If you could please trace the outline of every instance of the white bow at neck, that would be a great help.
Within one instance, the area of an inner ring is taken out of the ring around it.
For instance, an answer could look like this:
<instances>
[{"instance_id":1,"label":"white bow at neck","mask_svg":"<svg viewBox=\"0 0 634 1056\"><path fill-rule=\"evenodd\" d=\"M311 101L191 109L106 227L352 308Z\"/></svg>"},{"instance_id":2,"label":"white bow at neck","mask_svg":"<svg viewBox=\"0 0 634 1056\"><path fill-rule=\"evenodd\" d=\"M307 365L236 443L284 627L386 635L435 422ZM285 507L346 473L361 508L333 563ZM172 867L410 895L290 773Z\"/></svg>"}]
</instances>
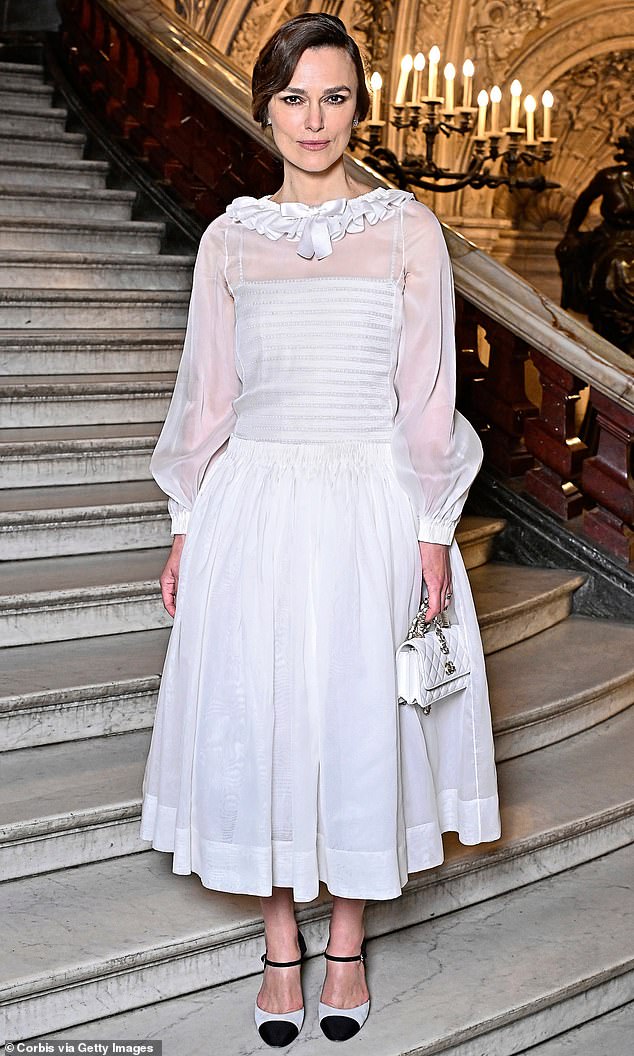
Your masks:
<instances>
[{"instance_id":1,"label":"white bow at neck","mask_svg":"<svg viewBox=\"0 0 634 1056\"><path fill-rule=\"evenodd\" d=\"M308 205L298 202L278 203L270 201L270 194L260 198L245 195L234 199L226 209L226 213L236 222L240 222L274 240L285 236L291 241L299 241L297 254L309 260L314 256L320 259L332 254L332 242L341 239L347 231L360 233L364 228L366 218L371 225L390 215L395 207L415 197L412 192L380 187L353 198L343 197L329 200L317 205Z\"/></svg>"}]
</instances>

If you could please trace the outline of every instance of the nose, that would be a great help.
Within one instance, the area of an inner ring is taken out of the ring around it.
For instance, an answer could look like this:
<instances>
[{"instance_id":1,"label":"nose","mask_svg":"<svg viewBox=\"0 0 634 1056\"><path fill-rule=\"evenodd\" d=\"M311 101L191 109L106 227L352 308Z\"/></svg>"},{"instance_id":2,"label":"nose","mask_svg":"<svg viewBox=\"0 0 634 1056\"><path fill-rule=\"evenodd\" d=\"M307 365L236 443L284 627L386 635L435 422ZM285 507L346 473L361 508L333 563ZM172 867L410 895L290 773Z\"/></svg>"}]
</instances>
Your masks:
<instances>
[{"instance_id":1,"label":"nose","mask_svg":"<svg viewBox=\"0 0 634 1056\"><path fill-rule=\"evenodd\" d=\"M319 103L309 104L309 108L305 124L306 129L314 132L319 130L324 127L324 124Z\"/></svg>"}]
</instances>

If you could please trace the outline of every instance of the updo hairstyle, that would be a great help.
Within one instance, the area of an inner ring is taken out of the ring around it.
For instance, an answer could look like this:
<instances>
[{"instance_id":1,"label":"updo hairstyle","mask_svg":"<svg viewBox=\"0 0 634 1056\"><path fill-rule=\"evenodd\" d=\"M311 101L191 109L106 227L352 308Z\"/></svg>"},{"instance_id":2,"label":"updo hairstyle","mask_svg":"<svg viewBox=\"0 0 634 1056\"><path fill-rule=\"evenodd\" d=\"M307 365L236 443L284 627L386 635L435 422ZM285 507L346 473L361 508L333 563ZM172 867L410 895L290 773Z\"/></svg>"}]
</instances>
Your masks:
<instances>
[{"instance_id":1,"label":"updo hairstyle","mask_svg":"<svg viewBox=\"0 0 634 1056\"><path fill-rule=\"evenodd\" d=\"M358 45L347 32L343 21L336 16L320 12L310 12L294 17L281 25L260 50L255 63L252 76L252 116L264 129L268 124L268 104L273 96L288 86L298 62L305 49L328 46L341 48L351 57L357 76L356 115L360 123L364 120L370 107L370 98L366 83L366 72Z\"/></svg>"}]
</instances>

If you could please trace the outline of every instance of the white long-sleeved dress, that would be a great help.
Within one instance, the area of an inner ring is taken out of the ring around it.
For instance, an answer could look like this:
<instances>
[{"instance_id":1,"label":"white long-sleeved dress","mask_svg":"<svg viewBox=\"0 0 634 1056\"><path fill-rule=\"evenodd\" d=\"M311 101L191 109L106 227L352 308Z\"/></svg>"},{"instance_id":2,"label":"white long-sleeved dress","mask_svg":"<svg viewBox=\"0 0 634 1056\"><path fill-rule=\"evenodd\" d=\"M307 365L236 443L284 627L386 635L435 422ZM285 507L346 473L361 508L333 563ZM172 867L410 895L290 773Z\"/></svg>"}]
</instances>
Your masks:
<instances>
[{"instance_id":1,"label":"white long-sleeved dress","mask_svg":"<svg viewBox=\"0 0 634 1056\"><path fill-rule=\"evenodd\" d=\"M174 873L197 873L206 888L268 896L273 885L292 888L295 901L313 901L322 880L333 895L374 899L396 898L412 873L443 861L442 831L454 830L465 845L498 839L500 820L488 693L480 636L467 574L453 534L483 454L478 434L455 408L454 306L451 267L440 226L432 213L409 192L379 188L355 198L336 199L314 206L240 196L205 230L197 256L184 350L171 404L150 467L167 498L174 533L185 533L174 623L167 652L143 784L141 836L159 850L172 851ZM471 685L435 708L423 731L413 707L397 704L395 652L420 604L422 577L418 539L450 545L454 597L449 614L463 622L472 657Z\"/></svg>"}]
</instances>

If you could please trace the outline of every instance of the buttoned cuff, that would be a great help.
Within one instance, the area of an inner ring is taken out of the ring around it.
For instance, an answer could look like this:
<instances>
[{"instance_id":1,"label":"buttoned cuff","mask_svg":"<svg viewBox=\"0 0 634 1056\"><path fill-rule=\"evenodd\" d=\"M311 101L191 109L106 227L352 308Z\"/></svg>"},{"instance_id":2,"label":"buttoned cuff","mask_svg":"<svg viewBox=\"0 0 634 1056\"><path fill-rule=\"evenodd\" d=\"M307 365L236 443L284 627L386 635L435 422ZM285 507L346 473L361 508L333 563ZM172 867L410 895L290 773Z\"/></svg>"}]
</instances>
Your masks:
<instances>
[{"instance_id":1,"label":"buttoned cuff","mask_svg":"<svg viewBox=\"0 0 634 1056\"><path fill-rule=\"evenodd\" d=\"M171 531L172 535L181 534L186 534L187 530L190 513L191 512L179 504L174 500L170 499L168 502L168 511L171 518Z\"/></svg>"},{"instance_id":2,"label":"buttoned cuff","mask_svg":"<svg viewBox=\"0 0 634 1056\"><path fill-rule=\"evenodd\" d=\"M434 520L430 518L420 517L419 519L418 540L433 543L438 543L446 545L451 545L453 541L458 520Z\"/></svg>"}]
</instances>

